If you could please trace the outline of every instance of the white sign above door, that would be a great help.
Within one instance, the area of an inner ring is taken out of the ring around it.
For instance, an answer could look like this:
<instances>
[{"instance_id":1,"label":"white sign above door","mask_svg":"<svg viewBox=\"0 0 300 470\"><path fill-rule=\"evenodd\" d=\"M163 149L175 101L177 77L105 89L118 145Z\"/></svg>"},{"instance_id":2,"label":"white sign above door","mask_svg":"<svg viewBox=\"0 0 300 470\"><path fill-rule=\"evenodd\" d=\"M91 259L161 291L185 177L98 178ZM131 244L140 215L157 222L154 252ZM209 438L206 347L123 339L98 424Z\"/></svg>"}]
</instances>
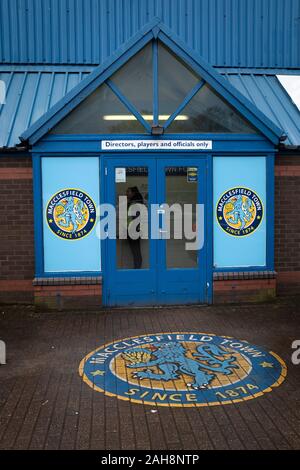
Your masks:
<instances>
[{"instance_id":1,"label":"white sign above door","mask_svg":"<svg viewBox=\"0 0 300 470\"><path fill-rule=\"evenodd\" d=\"M105 151L109 151L113 150L120 151L142 151L149 150L153 151L162 150L193 150L195 151L212 150L212 140L103 140L101 143L101 149Z\"/></svg>"}]
</instances>

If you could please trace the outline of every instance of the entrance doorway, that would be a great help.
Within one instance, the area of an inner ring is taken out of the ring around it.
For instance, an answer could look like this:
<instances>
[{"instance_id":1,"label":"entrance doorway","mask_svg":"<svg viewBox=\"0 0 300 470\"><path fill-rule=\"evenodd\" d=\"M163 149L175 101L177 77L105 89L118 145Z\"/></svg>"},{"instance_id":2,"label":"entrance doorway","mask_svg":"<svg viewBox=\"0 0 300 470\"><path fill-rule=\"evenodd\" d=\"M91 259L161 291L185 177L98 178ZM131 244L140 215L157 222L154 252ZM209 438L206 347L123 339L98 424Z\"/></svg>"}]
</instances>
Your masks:
<instances>
[{"instance_id":1,"label":"entrance doorway","mask_svg":"<svg viewBox=\"0 0 300 470\"><path fill-rule=\"evenodd\" d=\"M206 158L182 156L173 156L168 158L143 156L125 158L123 154L120 158L114 157L104 159L105 173L105 202L116 208L116 236L105 240L105 250L103 294L104 304L110 306L188 304L205 303L207 299L207 246L205 234L206 226L206 197L207 193ZM130 234L130 224L140 234L136 240Z\"/></svg>"}]
</instances>

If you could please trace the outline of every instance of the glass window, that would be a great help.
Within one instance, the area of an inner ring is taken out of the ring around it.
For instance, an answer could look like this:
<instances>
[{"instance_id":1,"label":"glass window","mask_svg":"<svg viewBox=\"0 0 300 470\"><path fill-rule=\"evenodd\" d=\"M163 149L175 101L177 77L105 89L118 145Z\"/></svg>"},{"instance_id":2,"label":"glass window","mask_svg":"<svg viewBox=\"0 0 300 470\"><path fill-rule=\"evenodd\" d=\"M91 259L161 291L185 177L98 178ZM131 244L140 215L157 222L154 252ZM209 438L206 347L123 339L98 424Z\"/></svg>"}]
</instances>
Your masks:
<instances>
[{"instance_id":1,"label":"glass window","mask_svg":"<svg viewBox=\"0 0 300 470\"><path fill-rule=\"evenodd\" d=\"M123 134L130 133L144 133L145 129L128 110L114 93L110 89L105 83L81 103L65 118L56 126L51 131L52 134L102 134L119 133Z\"/></svg>"},{"instance_id":2,"label":"glass window","mask_svg":"<svg viewBox=\"0 0 300 470\"><path fill-rule=\"evenodd\" d=\"M190 215L189 219L192 225L191 229L194 233L196 229L196 208L198 196L198 167L191 168L187 167L168 167L165 169L166 181L166 203L170 206L174 206L175 210L170 212L170 222L167 231L170 236L166 241L166 264L168 269L181 268L196 268L198 263L198 252L195 250L186 250L186 243L192 241L185 238L184 229L180 235L176 234L175 226L182 227L182 218L184 211L184 205L187 205L185 209L190 211Z\"/></svg>"},{"instance_id":3,"label":"glass window","mask_svg":"<svg viewBox=\"0 0 300 470\"><path fill-rule=\"evenodd\" d=\"M166 131L168 133L242 133L249 134L256 133L256 130L233 108L216 93L212 89L209 85L205 84L184 109L181 113L188 119L173 121Z\"/></svg>"},{"instance_id":4,"label":"glass window","mask_svg":"<svg viewBox=\"0 0 300 470\"><path fill-rule=\"evenodd\" d=\"M159 95L159 107L160 125L163 125L167 119L179 106L187 95L202 78L198 76L179 59L170 51L159 42L158 55L158 73ZM175 122L180 122L179 120L184 118L184 116L178 116Z\"/></svg>"},{"instance_id":5,"label":"glass window","mask_svg":"<svg viewBox=\"0 0 300 470\"><path fill-rule=\"evenodd\" d=\"M145 120L152 121L153 109L153 98L152 57L152 43L150 43L131 59L111 77L111 81L115 83L122 93L136 108L143 116Z\"/></svg>"},{"instance_id":6,"label":"glass window","mask_svg":"<svg viewBox=\"0 0 300 470\"><path fill-rule=\"evenodd\" d=\"M145 215L148 205L148 167L129 167L116 169L125 175L120 179L116 178L116 190L117 224L119 231L117 239L117 269L145 269L149 268L149 241L148 233L144 233L148 228L148 223L145 224ZM120 204L122 204L121 197L125 198L125 202L127 206L126 217L124 213L121 221L120 219ZM134 216L129 211L134 209L134 205L136 205L136 215ZM137 232L137 236L131 236L131 229ZM144 213L142 209L144 206Z\"/></svg>"},{"instance_id":7,"label":"glass window","mask_svg":"<svg viewBox=\"0 0 300 470\"><path fill-rule=\"evenodd\" d=\"M50 132L54 134L140 134L149 133L149 129L144 126L121 101L108 85L104 83L80 104ZM251 134L257 132L245 119L206 83L175 119L167 129L165 133L220 133ZM190 92L203 79L164 45L158 42L158 66L157 77L158 87L158 104L159 123L162 127L169 118L178 108ZM151 126L153 125L153 101L154 97L153 83L154 79L153 74L153 42L146 46L111 76L110 80Z\"/></svg>"}]
</instances>

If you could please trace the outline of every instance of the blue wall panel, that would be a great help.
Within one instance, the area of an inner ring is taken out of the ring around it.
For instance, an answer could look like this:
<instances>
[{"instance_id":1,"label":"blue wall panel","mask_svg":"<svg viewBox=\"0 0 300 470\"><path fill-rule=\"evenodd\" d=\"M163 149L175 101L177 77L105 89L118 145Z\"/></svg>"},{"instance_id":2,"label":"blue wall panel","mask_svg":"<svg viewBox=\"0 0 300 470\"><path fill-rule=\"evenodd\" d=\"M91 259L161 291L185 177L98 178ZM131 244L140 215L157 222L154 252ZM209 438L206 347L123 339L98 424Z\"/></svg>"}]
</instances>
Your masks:
<instances>
[{"instance_id":1,"label":"blue wall panel","mask_svg":"<svg viewBox=\"0 0 300 470\"><path fill-rule=\"evenodd\" d=\"M300 0L0 0L0 62L13 63L100 64L148 22L157 17L192 48L198 52L214 66L300 68Z\"/></svg>"},{"instance_id":2,"label":"blue wall panel","mask_svg":"<svg viewBox=\"0 0 300 470\"><path fill-rule=\"evenodd\" d=\"M214 264L215 268L228 268L260 266L266 266L266 157L214 157L213 166L214 178L214 255ZM220 226L216 217L216 210L217 204L221 196L227 191L236 187L242 187L249 188L257 194L262 202L264 207L264 218L256 231L247 236L237 237L227 234Z\"/></svg>"},{"instance_id":3,"label":"blue wall panel","mask_svg":"<svg viewBox=\"0 0 300 470\"><path fill-rule=\"evenodd\" d=\"M90 196L98 208L99 204L100 185L99 180L99 158L95 157L61 157L57 158L45 157L42 160L43 215L44 258L44 272L97 272L101 271L100 239L97 236L96 227L84 238L70 241L57 237L49 228L45 216L47 205L52 196L64 189L79 189Z\"/></svg>"}]
</instances>

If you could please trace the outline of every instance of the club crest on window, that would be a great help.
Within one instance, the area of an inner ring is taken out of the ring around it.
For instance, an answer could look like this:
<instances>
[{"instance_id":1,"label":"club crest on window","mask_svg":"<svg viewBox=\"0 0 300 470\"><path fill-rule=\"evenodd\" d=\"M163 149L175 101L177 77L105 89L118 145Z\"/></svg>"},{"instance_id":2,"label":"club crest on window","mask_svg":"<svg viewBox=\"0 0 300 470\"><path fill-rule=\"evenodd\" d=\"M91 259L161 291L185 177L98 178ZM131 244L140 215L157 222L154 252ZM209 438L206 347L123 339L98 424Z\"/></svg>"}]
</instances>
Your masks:
<instances>
[{"instance_id":1,"label":"club crest on window","mask_svg":"<svg viewBox=\"0 0 300 470\"><path fill-rule=\"evenodd\" d=\"M96 218L96 207L91 197L81 190L75 189L64 189L53 195L47 205L46 212L46 219L49 227L55 235L66 240L78 240L88 235L95 226Z\"/></svg>"},{"instance_id":2,"label":"club crest on window","mask_svg":"<svg viewBox=\"0 0 300 470\"><path fill-rule=\"evenodd\" d=\"M216 212L217 221L221 228L229 235L239 237L250 235L256 230L257 230L263 220L264 212L263 204L259 196L253 190L243 187L235 187L225 192L220 198L217 203Z\"/></svg>"}]
</instances>

